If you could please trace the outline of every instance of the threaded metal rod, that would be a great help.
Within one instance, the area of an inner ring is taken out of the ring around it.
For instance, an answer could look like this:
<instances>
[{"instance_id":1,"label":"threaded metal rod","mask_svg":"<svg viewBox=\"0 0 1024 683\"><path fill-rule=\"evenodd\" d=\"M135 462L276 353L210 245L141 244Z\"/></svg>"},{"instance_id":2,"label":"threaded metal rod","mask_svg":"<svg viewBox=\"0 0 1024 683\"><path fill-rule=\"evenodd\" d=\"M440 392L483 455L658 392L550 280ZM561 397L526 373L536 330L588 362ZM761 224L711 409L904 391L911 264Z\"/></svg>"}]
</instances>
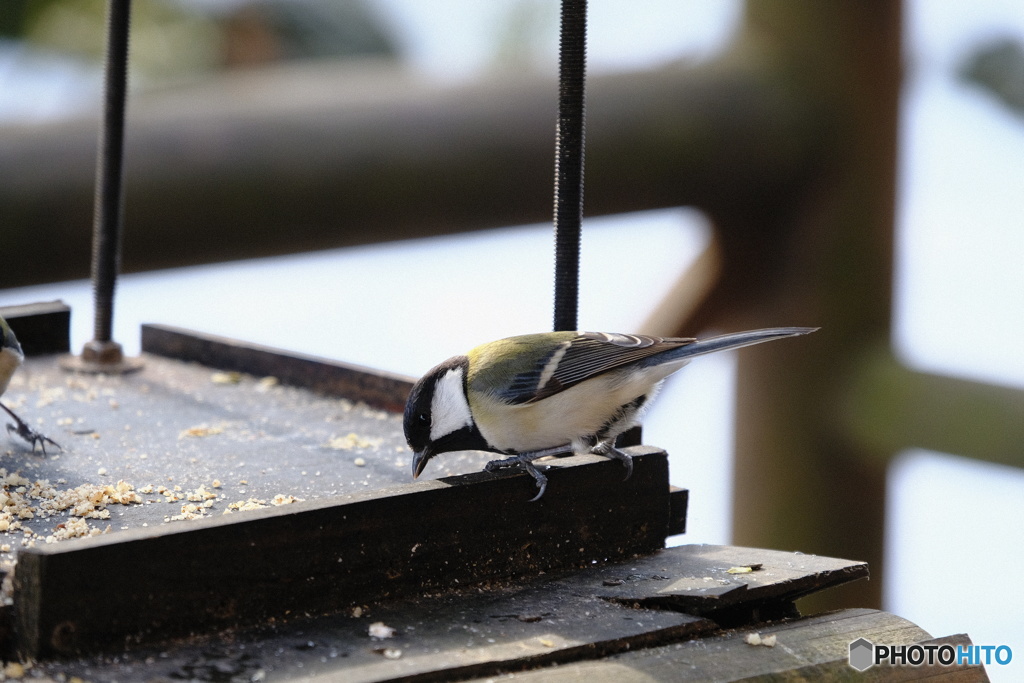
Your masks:
<instances>
[{"instance_id":1,"label":"threaded metal rod","mask_svg":"<svg viewBox=\"0 0 1024 683\"><path fill-rule=\"evenodd\" d=\"M70 372L105 373L125 373L139 370L143 365L138 358L125 358L121 345L112 339L114 292L120 265L121 239L123 216L123 161L127 83L130 0L108 0L107 45L105 63L104 111L98 144L92 250L92 277L94 300L94 338L85 344L81 355L64 357L60 365Z\"/></svg>"},{"instance_id":2,"label":"threaded metal rod","mask_svg":"<svg viewBox=\"0 0 1024 683\"><path fill-rule=\"evenodd\" d=\"M577 329L581 232L583 191L585 99L584 95L586 48L586 0L561 0L561 15L559 59L559 106L556 139L555 186L555 211L554 222L556 247L554 325L556 331Z\"/></svg>"},{"instance_id":3,"label":"threaded metal rod","mask_svg":"<svg viewBox=\"0 0 1024 683\"><path fill-rule=\"evenodd\" d=\"M110 0L108 4L108 23L105 65L105 87L104 114L98 153L92 253L92 278L94 294L94 340L108 343L112 338L114 290L120 265L121 237L123 217L123 159L126 99L130 0Z\"/></svg>"}]
</instances>

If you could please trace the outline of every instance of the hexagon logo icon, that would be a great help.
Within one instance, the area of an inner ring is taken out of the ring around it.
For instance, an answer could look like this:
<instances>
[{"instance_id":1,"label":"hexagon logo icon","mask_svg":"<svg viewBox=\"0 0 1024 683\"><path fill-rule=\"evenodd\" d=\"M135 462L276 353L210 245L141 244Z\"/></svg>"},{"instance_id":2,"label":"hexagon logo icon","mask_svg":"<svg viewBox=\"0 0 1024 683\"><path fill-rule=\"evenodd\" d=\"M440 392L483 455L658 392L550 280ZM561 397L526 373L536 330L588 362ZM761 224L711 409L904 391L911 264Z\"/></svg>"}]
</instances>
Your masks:
<instances>
[{"instance_id":1,"label":"hexagon logo icon","mask_svg":"<svg viewBox=\"0 0 1024 683\"><path fill-rule=\"evenodd\" d=\"M858 671L862 672L874 665L874 645L869 641L862 637L854 641L849 644L849 665Z\"/></svg>"}]
</instances>

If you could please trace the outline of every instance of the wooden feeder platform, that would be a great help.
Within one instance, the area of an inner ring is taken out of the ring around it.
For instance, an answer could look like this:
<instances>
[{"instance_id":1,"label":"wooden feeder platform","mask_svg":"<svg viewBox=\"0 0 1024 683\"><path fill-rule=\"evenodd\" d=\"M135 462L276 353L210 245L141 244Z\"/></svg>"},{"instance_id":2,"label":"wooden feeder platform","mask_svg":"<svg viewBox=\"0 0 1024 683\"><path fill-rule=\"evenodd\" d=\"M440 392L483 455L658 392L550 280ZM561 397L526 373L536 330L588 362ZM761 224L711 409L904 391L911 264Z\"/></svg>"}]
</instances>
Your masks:
<instances>
[{"instance_id":1,"label":"wooden feeder platform","mask_svg":"<svg viewBox=\"0 0 1024 683\"><path fill-rule=\"evenodd\" d=\"M868 576L866 563L769 550L701 545L664 548L666 538L685 531L687 492L669 486L667 455L654 447L630 445L635 474L623 483L621 464L592 455L557 459L544 498L533 504L534 482L523 472L482 473L490 453L454 454L432 461L427 480L413 482L400 419L410 378L159 325L142 327L143 370L123 376L66 374L54 355L68 352L69 309L60 302L1 309L30 357L3 397L6 404L64 448L44 455L10 439L0 451L8 530L0 535L0 554L10 572L0 616L0 642L5 660L31 661L34 673L95 681L154 680L258 681L263 680L425 681L486 679L506 675L525 680L788 680L850 675L848 644L860 637L880 643L970 643L965 635L937 639L900 617L864 609L801 617L793 601L811 593ZM906 680L941 675L987 681L981 666L869 669ZM53 509L57 500L97 501L84 518Z\"/></svg>"}]
</instances>

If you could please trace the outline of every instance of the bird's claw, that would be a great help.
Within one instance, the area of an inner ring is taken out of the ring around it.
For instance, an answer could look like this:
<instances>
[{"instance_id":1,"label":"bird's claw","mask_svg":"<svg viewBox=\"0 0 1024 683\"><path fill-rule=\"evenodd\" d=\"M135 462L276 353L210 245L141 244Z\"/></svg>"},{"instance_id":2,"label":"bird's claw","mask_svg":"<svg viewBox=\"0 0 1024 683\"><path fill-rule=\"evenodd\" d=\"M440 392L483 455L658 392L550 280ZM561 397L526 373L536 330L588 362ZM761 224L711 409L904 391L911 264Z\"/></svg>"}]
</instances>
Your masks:
<instances>
[{"instance_id":1,"label":"bird's claw","mask_svg":"<svg viewBox=\"0 0 1024 683\"><path fill-rule=\"evenodd\" d=\"M61 451L63 451L63 447L58 443L52 439L32 429L24 422L20 422L16 425L7 423L7 432L16 434L29 444L33 452L38 444L43 454L47 455L46 446L47 443L51 444Z\"/></svg>"},{"instance_id":2,"label":"bird's claw","mask_svg":"<svg viewBox=\"0 0 1024 683\"><path fill-rule=\"evenodd\" d=\"M6 424L8 433L15 433L29 444L34 452L37 443L45 456L46 454L46 442L55 446L61 451L63 451L63 447L53 440L46 436L35 431L9 408L0 402L0 407L14 420L16 424Z\"/></svg>"},{"instance_id":3,"label":"bird's claw","mask_svg":"<svg viewBox=\"0 0 1024 683\"><path fill-rule=\"evenodd\" d=\"M519 465L523 462L516 456L505 458L505 459L489 461L485 466L484 470L491 473Z\"/></svg>"},{"instance_id":4,"label":"bird's claw","mask_svg":"<svg viewBox=\"0 0 1024 683\"><path fill-rule=\"evenodd\" d=\"M490 472L494 472L512 467L519 466L533 477L539 490L537 494L527 502L535 502L541 498L545 493L548 479L532 462L532 458L524 457L520 455L516 455L505 459L490 461L485 466L485 471Z\"/></svg>"},{"instance_id":5,"label":"bird's claw","mask_svg":"<svg viewBox=\"0 0 1024 683\"><path fill-rule=\"evenodd\" d=\"M612 459L616 459L623 463L626 470L626 474L623 481L629 480L633 472L633 461L631 456L616 448L612 441L602 441L597 444L591 449L591 453Z\"/></svg>"}]
</instances>

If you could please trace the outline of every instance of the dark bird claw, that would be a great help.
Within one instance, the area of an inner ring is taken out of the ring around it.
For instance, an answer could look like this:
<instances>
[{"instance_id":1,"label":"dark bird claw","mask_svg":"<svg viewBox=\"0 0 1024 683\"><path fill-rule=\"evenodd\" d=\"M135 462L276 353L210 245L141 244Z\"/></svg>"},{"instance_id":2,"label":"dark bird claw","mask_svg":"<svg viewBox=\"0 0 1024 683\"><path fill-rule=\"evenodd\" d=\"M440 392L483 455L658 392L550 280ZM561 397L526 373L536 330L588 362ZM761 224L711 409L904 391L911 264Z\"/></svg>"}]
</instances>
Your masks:
<instances>
[{"instance_id":1,"label":"dark bird claw","mask_svg":"<svg viewBox=\"0 0 1024 683\"><path fill-rule=\"evenodd\" d=\"M536 496L528 502L534 502L538 500L544 495L548 479L533 463L534 459L571 452L568 446L537 451L516 454L504 459L490 461L485 466L485 471L494 472L518 466L533 477L539 490ZM622 462L626 472L624 481L631 478L633 471L633 461L631 456L616 448L611 440L606 440L598 443L591 448L591 453Z\"/></svg>"},{"instance_id":2,"label":"dark bird claw","mask_svg":"<svg viewBox=\"0 0 1024 683\"><path fill-rule=\"evenodd\" d=\"M486 464L485 471L493 472L512 467L519 466L533 477L539 490L537 494L527 502L536 502L545 494L548 478L533 465L533 461L539 458L567 453L571 452L570 445L561 447L550 448L537 451L520 453L504 459L491 461Z\"/></svg>"},{"instance_id":3,"label":"dark bird claw","mask_svg":"<svg viewBox=\"0 0 1024 683\"><path fill-rule=\"evenodd\" d=\"M540 499L544 494L547 484L547 477L534 466L531 459L528 454L520 454L505 459L490 461L485 466L486 472L495 472L500 470L518 466L520 467L533 477L539 490L537 494L527 502L534 502Z\"/></svg>"},{"instance_id":4,"label":"dark bird claw","mask_svg":"<svg viewBox=\"0 0 1024 683\"><path fill-rule=\"evenodd\" d=\"M61 451L63 451L62 446L50 438L34 430L11 410L1 403L0 406L14 419L16 424L6 424L7 432L16 434L29 444L33 452L38 444L43 454L47 454L45 447L47 443L51 444Z\"/></svg>"},{"instance_id":5,"label":"dark bird claw","mask_svg":"<svg viewBox=\"0 0 1024 683\"><path fill-rule=\"evenodd\" d=\"M602 441L597 444L591 449L591 453L612 459L616 459L623 463L626 470L626 474L623 481L630 479L633 472L633 461L631 456L614 447L613 441Z\"/></svg>"}]
</instances>

